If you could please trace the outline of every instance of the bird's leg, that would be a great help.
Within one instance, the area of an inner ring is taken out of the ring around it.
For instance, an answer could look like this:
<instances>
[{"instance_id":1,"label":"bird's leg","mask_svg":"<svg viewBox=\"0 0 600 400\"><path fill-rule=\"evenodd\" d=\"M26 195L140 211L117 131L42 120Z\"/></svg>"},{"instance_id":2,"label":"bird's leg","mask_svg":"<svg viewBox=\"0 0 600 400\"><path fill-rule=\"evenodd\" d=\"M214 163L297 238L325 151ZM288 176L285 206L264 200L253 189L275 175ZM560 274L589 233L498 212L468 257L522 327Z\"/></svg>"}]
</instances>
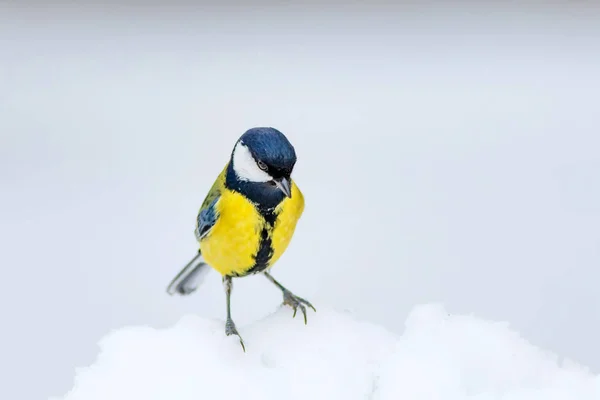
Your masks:
<instances>
[{"instance_id":1,"label":"bird's leg","mask_svg":"<svg viewBox=\"0 0 600 400\"><path fill-rule=\"evenodd\" d=\"M268 272L264 272L264 275L283 292L283 304L288 305L292 307L294 311L293 317L295 317L299 307L303 314L305 325L307 321L306 307L310 307L316 312L315 307L311 303L304 299L300 297L295 295L287 289L272 277Z\"/></svg>"},{"instance_id":2,"label":"bird's leg","mask_svg":"<svg viewBox=\"0 0 600 400\"><path fill-rule=\"evenodd\" d=\"M237 335L239 339L244 352L245 352L245 346L243 341L231 317L231 310L230 301L233 283L232 285L232 278L229 276L223 276L223 283L225 290L226 294L227 314L227 318L225 328L225 332L227 336L233 335Z\"/></svg>"}]
</instances>

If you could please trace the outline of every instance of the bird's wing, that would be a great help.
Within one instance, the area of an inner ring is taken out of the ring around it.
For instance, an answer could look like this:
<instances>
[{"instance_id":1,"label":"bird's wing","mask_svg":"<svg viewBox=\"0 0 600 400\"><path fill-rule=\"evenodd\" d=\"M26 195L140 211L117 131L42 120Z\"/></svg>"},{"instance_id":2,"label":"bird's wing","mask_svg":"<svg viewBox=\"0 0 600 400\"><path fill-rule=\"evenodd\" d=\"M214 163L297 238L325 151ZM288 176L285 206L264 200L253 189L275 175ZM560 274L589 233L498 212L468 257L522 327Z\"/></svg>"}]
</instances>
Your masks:
<instances>
[{"instance_id":1,"label":"bird's wing","mask_svg":"<svg viewBox=\"0 0 600 400\"><path fill-rule=\"evenodd\" d=\"M217 220L218 216L215 206L221 196L215 197L213 201L206 207L202 208L199 212L197 218L197 224L195 232L196 238L199 241L207 235L215 224Z\"/></svg>"},{"instance_id":2,"label":"bird's wing","mask_svg":"<svg viewBox=\"0 0 600 400\"><path fill-rule=\"evenodd\" d=\"M215 224L219 216L216 207L216 205L220 198L225 182L225 177L227 169L227 165L216 180L205 198L197 216L197 221L195 233L197 240L199 241L207 235Z\"/></svg>"},{"instance_id":3,"label":"bird's wing","mask_svg":"<svg viewBox=\"0 0 600 400\"><path fill-rule=\"evenodd\" d=\"M167 287L167 292L172 295L176 293L183 295L187 295L195 291L202 282L210 269L199 251L197 255L176 275ZM195 232L197 239L200 240L210 233L218 218L218 213L216 206L220 198L225 182L225 177L227 169L227 165L218 177L209 191L199 211L197 218L197 224Z\"/></svg>"}]
</instances>

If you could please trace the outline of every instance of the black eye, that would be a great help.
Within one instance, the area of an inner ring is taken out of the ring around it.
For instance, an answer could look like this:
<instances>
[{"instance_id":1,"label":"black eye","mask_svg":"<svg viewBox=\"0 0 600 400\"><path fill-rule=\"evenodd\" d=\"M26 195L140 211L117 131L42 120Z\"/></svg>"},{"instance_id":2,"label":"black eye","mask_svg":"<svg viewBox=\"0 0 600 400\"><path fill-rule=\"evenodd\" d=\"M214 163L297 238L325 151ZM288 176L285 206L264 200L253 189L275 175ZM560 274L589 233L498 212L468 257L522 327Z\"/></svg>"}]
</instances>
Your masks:
<instances>
[{"instance_id":1,"label":"black eye","mask_svg":"<svg viewBox=\"0 0 600 400\"><path fill-rule=\"evenodd\" d=\"M268 168L266 164L260 160L258 160L257 164L261 170L266 171L267 171Z\"/></svg>"}]
</instances>

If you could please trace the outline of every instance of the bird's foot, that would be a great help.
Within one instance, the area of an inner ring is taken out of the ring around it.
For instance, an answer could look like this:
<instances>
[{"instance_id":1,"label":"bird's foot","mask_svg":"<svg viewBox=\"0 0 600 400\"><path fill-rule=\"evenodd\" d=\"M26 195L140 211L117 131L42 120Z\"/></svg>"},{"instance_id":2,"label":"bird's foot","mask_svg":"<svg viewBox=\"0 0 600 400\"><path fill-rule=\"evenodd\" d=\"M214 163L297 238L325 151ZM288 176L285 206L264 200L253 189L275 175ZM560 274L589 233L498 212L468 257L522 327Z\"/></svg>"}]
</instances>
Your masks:
<instances>
[{"instance_id":1,"label":"bird's foot","mask_svg":"<svg viewBox=\"0 0 600 400\"><path fill-rule=\"evenodd\" d=\"M313 311L317 312L315 308L311 303L287 290L283 290L283 297L284 299L283 304L288 305L292 307L294 311L293 317L295 318L298 307L302 311L304 318L305 325L307 324L307 320L306 307L310 307Z\"/></svg>"},{"instance_id":2,"label":"bird's foot","mask_svg":"<svg viewBox=\"0 0 600 400\"><path fill-rule=\"evenodd\" d=\"M245 346L243 340L238 332L236 327L232 319L228 318L226 322L225 329L226 336L236 335L239 339L244 352L246 351Z\"/></svg>"}]
</instances>

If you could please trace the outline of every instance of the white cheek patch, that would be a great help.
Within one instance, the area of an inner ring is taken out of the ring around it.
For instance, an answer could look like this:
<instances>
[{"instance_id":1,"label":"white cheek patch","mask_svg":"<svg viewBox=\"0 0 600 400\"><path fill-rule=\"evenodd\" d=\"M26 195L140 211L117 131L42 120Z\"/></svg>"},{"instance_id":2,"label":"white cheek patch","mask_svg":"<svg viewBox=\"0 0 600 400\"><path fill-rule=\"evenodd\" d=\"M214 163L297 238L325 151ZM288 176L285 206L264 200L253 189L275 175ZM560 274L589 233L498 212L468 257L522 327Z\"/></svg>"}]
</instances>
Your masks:
<instances>
[{"instance_id":1,"label":"white cheek patch","mask_svg":"<svg viewBox=\"0 0 600 400\"><path fill-rule=\"evenodd\" d=\"M259 168L255 160L247 147L241 142L239 142L234 149L233 158L233 167L234 171L240 180L255 182L267 182L272 180L272 177L267 173Z\"/></svg>"}]
</instances>

